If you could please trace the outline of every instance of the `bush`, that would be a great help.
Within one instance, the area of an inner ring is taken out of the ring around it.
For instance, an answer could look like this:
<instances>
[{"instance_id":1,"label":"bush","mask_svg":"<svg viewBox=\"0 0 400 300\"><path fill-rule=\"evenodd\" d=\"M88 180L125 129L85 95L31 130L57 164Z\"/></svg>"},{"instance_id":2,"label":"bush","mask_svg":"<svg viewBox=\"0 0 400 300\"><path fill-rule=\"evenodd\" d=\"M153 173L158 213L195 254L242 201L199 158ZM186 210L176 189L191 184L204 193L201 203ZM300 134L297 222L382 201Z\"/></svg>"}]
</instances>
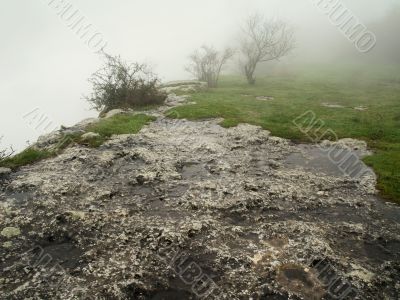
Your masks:
<instances>
[{"instance_id":1,"label":"bush","mask_svg":"<svg viewBox=\"0 0 400 300\"><path fill-rule=\"evenodd\" d=\"M11 156L12 156L13 151L11 154L9 150L5 149L4 150L0 150L0 162L10 157Z\"/></svg>"},{"instance_id":2,"label":"bush","mask_svg":"<svg viewBox=\"0 0 400 300\"><path fill-rule=\"evenodd\" d=\"M156 75L151 70L147 64L129 63L123 60L118 56L113 56L105 54L106 61L104 66L94 73L89 80L93 87L92 95L85 97L95 109L104 113L116 108L132 108L140 106L145 106L157 104L162 104L165 100L167 96L164 92L161 92L158 88L160 81Z\"/></svg>"}]
</instances>

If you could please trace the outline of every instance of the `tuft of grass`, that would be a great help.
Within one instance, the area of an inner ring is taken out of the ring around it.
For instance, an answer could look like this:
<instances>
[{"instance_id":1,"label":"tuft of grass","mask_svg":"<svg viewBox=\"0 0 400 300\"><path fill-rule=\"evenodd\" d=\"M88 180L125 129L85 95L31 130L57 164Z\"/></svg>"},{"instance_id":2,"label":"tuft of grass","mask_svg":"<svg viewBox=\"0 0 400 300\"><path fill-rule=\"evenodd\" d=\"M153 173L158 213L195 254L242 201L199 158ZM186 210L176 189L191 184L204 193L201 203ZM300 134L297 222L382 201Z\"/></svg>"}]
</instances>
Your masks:
<instances>
[{"instance_id":1,"label":"tuft of grass","mask_svg":"<svg viewBox=\"0 0 400 300\"><path fill-rule=\"evenodd\" d=\"M339 138L351 137L366 141L375 154L364 160L373 167L378 176L378 187L385 198L394 200L400 203L400 125L399 121L400 101L400 82L392 79L399 76L399 68L394 67L376 66L365 69L352 66L344 68L329 66L324 68L316 67L299 70L291 74L277 75L272 74L266 77L259 77L255 86L249 86L241 77L227 76L223 77L218 88L192 94L190 100L197 103L173 108L174 112L173 117L194 120L213 118L223 118L221 125L225 127L232 127L242 123L247 123L260 126L271 131L273 135L279 136L300 142L313 142L291 122L307 111L313 111L317 119L322 120L324 124L323 128L333 130ZM323 103L341 104L344 108L331 108L323 106ZM259 96L272 96L273 100L264 101L255 99ZM358 106L364 106L368 109L364 111L354 110Z\"/></svg>"},{"instance_id":2,"label":"tuft of grass","mask_svg":"<svg viewBox=\"0 0 400 300\"><path fill-rule=\"evenodd\" d=\"M113 135L120 134L134 134L139 132L143 126L148 124L157 118L143 114L137 114L135 115L117 115L108 119L104 119L97 123L91 125L86 128L86 132L92 132L97 133L102 137L99 141L107 139Z\"/></svg>"},{"instance_id":3,"label":"tuft of grass","mask_svg":"<svg viewBox=\"0 0 400 300\"><path fill-rule=\"evenodd\" d=\"M0 162L0 166L3 167L9 168L14 170L18 168L19 167L31 164L38 161L51 157L55 155L54 152L46 151L42 151L31 148L28 148L23 151L22 152L4 160Z\"/></svg>"},{"instance_id":4,"label":"tuft of grass","mask_svg":"<svg viewBox=\"0 0 400 300\"><path fill-rule=\"evenodd\" d=\"M381 192L382 195L386 198L394 201L400 203L400 143L398 144L394 144L380 145L377 151L371 156L366 157L363 159L365 163L374 169L377 174L378 178L378 188Z\"/></svg>"},{"instance_id":5,"label":"tuft of grass","mask_svg":"<svg viewBox=\"0 0 400 300\"><path fill-rule=\"evenodd\" d=\"M92 138L84 141L81 140L83 139L79 139L75 142L82 145L85 145L91 148L97 148L101 146L107 139L107 138L103 136L99 136L99 137Z\"/></svg>"},{"instance_id":6,"label":"tuft of grass","mask_svg":"<svg viewBox=\"0 0 400 300\"><path fill-rule=\"evenodd\" d=\"M122 115L117 115L107 119L104 119L85 128L86 132L91 132L98 133L100 136L87 140L82 140L82 134L68 135L64 137L65 142L62 146L61 150L65 148L74 143L84 145L92 148L96 148L102 145L106 141L113 135L124 134L133 134L138 133L143 126L156 119L155 117L150 116L143 114L139 114L133 115L126 114Z\"/></svg>"}]
</instances>

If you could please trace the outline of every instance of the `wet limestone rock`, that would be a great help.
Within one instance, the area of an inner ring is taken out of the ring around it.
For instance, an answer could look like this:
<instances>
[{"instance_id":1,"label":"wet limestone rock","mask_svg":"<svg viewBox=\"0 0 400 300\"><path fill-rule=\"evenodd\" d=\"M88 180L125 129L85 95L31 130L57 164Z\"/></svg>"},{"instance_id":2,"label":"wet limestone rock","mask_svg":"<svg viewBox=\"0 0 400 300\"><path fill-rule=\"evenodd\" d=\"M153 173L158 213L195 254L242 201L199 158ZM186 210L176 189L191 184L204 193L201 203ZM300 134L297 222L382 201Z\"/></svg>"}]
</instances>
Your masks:
<instances>
[{"instance_id":1,"label":"wet limestone rock","mask_svg":"<svg viewBox=\"0 0 400 300\"><path fill-rule=\"evenodd\" d=\"M367 143L364 141L356 139L350 138L343 138L336 141L331 141L325 140L321 142L321 145L325 147L335 147L352 151L354 151L358 152L360 156L364 156L371 155L372 153L368 148Z\"/></svg>"},{"instance_id":2,"label":"wet limestone rock","mask_svg":"<svg viewBox=\"0 0 400 300\"><path fill-rule=\"evenodd\" d=\"M75 127L81 128L84 129L88 126L96 123L100 121L100 119L98 118L88 118L86 119L85 119L81 121L76 124L75 123Z\"/></svg>"},{"instance_id":3,"label":"wet limestone rock","mask_svg":"<svg viewBox=\"0 0 400 300\"><path fill-rule=\"evenodd\" d=\"M89 141L94 139L100 137L100 134L92 132L88 132L84 134L81 137L81 141L86 142L84 141Z\"/></svg>"},{"instance_id":4,"label":"wet limestone rock","mask_svg":"<svg viewBox=\"0 0 400 300\"><path fill-rule=\"evenodd\" d=\"M105 114L104 118L107 119L113 117L117 115L126 114L128 111L121 109L114 109L109 111Z\"/></svg>"},{"instance_id":5,"label":"wet limestone rock","mask_svg":"<svg viewBox=\"0 0 400 300\"><path fill-rule=\"evenodd\" d=\"M326 273L321 274L321 270L328 270L328 275L349 283L360 299L395 299L399 293L400 207L385 203L374 196L376 178L368 177L361 181L336 173L328 174L305 165L289 166L286 161L290 155L302 151L300 146L285 139L274 137L260 127L244 124L228 129L219 126L221 120L186 121L166 118L161 115L171 107L166 105L148 113L159 117L136 134L114 135L98 149L73 144L58 155L16 171L6 181L0 180L0 253L1 257L0 280L0 299L11 299L192 299L275 299L341 298L339 294L328 295L329 291L338 291L334 286L328 286ZM174 105L181 105L187 98L174 95ZM51 263L38 267L34 263L50 257ZM17 260L24 255L28 255L27 259Z\"/></svg>"},{"instance_id":6,"label":"wet limestone rock","mask_svg":"<svg viewBox=\"0 0 400 300\"><path fill-rule=\"evenodd\" d=\"M9 168L0 167L0 179L3 175L4 176L8 175L13 171Z\"/></svg>"},{"instance_id":7,"label":"wet limestone rock","mask_svg":"<svg viewBox=\"0 0 400 300\"><path fill-rule=\"evenodd\" d=\"M163 91L169 94L177 91L184 92L195 92L205 90L207 89L207 83L205 82L193 80L190 80L186 81L174 81L168 82L162 85L161 87L161 91Z\"/></svg>"}]
</instances>

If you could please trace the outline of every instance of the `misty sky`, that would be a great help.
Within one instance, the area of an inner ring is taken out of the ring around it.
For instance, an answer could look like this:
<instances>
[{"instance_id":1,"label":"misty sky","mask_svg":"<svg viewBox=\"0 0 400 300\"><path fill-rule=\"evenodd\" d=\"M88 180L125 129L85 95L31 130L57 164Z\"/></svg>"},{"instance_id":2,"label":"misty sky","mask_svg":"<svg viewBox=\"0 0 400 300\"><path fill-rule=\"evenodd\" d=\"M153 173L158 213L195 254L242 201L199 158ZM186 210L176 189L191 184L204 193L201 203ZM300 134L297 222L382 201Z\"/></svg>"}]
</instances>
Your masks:
<instances>
[{"instance_id":1,"label":"misty sky","mask_svg":"<svg viewBox=\"0 0 400 300\"><path fill-rule=\"evenodd\" d=\"M112 54L120 54L123 58L133 61L145 61L152 64L163 80L185 79L191 77L183 70L187 57L195 48L205 43L221 47L235 44L240 24L247 15L257 12L270 16L277 16L289 22L295 27L298 43L297 54L326 52L326 41L341 39L346 40L336 28L330 24L329 19L309 0L133 0L129 1L125 0L68 0L72 5L82 13L102 34L108 43L106 51ZM0 51L0 136L5 135L0 147L11 144L20 150L25 146L27 140L33 141L40 135L63 124L71 125L87 117L97 116L97 112L89 110L88 104L82 99L82 95L91 91L86 79L100 66L101 60L65 24L57 15L55 10L47 5L50 0L1 0L0 17L1 46ZM364 22L371 22L384 16L398 0L342 0ZM42 127L35 129L37 124L28 117L23 116L33 111L47 116L54 123L46 130Z\"/></svg>"}]
</instances>

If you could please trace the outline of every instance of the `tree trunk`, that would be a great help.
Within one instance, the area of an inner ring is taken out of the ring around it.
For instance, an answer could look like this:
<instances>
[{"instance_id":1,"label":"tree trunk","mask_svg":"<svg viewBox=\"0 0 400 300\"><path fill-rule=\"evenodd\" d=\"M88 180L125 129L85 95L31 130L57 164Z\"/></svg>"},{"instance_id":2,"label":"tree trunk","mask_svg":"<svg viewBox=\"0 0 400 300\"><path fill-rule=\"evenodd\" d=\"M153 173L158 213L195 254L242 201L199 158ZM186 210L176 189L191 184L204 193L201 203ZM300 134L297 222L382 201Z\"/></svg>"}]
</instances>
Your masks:
<instances>
[{"instance_id":1,"label":"tree trunk","mask_svg":"<svg viewBox=\"0 0 400 300\"><path fill-rule=\"evenodd\" d=\"M252 75L251 75L247 77L247 80L250 85L255 85L256 82L255 77L254 79Z\"/></svg>"},{"instance_id":2,"label":"tree trunk","mask_svg":"<svg viewBox=\"0 0 400 300\"><path fill-rule=\"evenodd\" d=\"M246 77L248 82L250 85L254 85L256 81L254 77L255 68L252 66L246 66L245 69L246 73Z\"/></svg>"}]
</instances>

